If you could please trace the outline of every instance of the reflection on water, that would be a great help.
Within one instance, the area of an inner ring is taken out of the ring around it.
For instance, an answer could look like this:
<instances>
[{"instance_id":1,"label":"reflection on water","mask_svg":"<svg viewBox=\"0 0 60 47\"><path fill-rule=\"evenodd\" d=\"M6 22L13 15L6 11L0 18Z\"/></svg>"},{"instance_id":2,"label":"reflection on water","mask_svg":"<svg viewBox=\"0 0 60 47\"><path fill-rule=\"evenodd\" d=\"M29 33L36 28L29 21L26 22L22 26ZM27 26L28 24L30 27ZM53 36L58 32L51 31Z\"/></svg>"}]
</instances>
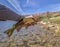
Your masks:
<instances>
[{"instance_id":1,"label":"reflection on water","mask_svg":"<svg viewBox=\"0 0 60 47\"><path fill-rule=\"evenodd\" d=\"M0 33L1 33L10 28L11 27L13 27L11 26L17 22L15 21L0 21Z\"/></svg>"}]
</instances>

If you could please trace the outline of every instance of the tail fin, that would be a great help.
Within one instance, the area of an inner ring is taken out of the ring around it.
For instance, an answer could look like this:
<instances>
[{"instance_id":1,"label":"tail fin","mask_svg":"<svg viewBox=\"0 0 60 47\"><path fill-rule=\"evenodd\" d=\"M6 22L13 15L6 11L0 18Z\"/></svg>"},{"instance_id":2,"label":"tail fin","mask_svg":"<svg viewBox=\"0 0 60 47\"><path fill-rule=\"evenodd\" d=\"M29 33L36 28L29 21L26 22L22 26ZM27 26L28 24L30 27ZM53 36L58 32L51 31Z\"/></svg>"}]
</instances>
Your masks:
<instances>
[{"instance_id":1,"label":"tail fin","mask_svg":"<svg viewBox=\"0 0 60 47\"><path fill-rule=\"evenodd\" d=\"M5 33L10 37L13 33L15 28L14 29L14 25L13 27L4 32Z\"/></svg>"}]
</instances>

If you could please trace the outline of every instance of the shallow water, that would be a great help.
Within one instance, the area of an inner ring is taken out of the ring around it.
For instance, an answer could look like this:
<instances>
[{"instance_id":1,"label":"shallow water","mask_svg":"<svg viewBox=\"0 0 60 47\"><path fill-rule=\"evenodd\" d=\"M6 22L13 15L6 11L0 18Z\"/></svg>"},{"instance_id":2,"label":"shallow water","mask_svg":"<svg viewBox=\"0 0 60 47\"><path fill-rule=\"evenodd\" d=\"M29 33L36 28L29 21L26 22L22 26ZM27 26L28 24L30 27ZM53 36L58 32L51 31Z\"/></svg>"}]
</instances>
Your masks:
<instances>
[{"instance_id":1,"label":"shallow water","mask_svg":"<svg viewBox=\"0 0 60 47\"><path fill-rule=\"evenodd\" d=\"M51 30L47 30L43 28L42 29L43 25L40 24L40 23L33 26L28 27L28 29L24 29L26 28L24 27L19 31L21 32L17 32L15 29L13 34L10 38L8 37L7 36L7 35L3 33L4 31L11 27L13 27L11 26L17 22L15 21L1 21L0 24L0 30L1 29L0 32L0 47L60 47L60 37L54 37L54 29L53 31ZM1 27L3 27L2 29ZM2 25L1 26L1 24L2 24ZM4 30L3 31L3 29L4 29Z\"/></svg>"},{"instance_id":2,"label":"shallow water","mask_svg":"<svg viewBox=\"0 0 60 47\"><path fill-rule=\"evenodd\" d=\"M13 27L11 26L17 22L15 21L0 21L0 33L1 33L10 28L11 27Z\"/></svg>"}]
</instances>

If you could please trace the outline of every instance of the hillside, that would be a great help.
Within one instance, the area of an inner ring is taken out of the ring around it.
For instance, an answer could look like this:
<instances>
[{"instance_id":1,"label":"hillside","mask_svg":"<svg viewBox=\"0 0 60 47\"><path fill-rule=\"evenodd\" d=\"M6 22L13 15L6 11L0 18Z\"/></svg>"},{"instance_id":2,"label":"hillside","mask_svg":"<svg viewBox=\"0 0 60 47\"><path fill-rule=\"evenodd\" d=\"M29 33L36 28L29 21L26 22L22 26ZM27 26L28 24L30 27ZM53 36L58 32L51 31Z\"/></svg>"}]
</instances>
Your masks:
<instances>
[{"instance_id":1,"label":"hillside","mask_svg":"<svg viewBox=\"0 0 60 47\"><path fill-rule=\"evenodd\" d=\"M9 8L5 6L0 4L0 19L3 20L19 20L24 16L20 15L19 15L13 11Z\"/></svg>"},{"instance_id":2,"label":"hillside","mask_svg":"<svg viewBox=\"0 0 60 47\"><path fill-rule=\"evenodd\" d=\"M43 12L41 13L31 14L34 16L47 16L47 13L48 13L53 16L57 16L60 15L60 12Z\"/></svg>"}]
</instances>

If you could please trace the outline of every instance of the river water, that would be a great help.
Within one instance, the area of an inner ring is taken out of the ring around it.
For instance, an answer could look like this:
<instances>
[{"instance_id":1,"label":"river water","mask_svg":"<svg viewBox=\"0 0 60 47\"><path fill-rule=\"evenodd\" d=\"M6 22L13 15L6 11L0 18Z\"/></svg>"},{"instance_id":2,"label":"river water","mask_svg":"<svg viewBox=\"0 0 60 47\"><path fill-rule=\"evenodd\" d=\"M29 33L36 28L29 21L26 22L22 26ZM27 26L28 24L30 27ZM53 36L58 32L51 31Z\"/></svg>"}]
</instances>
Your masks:
<instances>
[{"instance_id":1,"label":"river water","mask_svg":"<svg viewBox=\"0 0 60 47\"><path fill-rule=\"evenodd\" d=\"M13 26L12 25L17 23L17 21L0 21L0 34L4 34L2 33ZM30 32L28 31L39 30L39 25L36 25L28 27L28 29L24 29L26 28L24 27L21 29L19 34L23 34L28 33ZM16 29L14 32L17 33Z\"/></svg>"},{"instance_id":2,"label":"river water","mask_svg":"<svg viewBox=\"0 0 60 47\"><path fill-rule=\"evenodd\" d=\"M25 29L25 27L21 28L21 29L18 33L15 29L13 35L11 37L7 37L7 34L4 34L3 32L8 29L12 27L13 24L16 24L16 21L0 21L0 47L8 47L6 46L10 47L8 46L13 47L21 47L19 46L23 47L27 47L25 46L27 45L33 47L34 46L35 47L39 46L38 47L42 46L43 47L48 47L46 46L51 47L60 47L60 42L59 44L60 40L60 37L55 37L54 34L54 29L53 31L51 30L47 30L43 28L42 27L44 26L39 23L36 24L36 25L28 27L28 29ZM26 41L26 44L25 43ZM10 45L9 46L9 44L10 44ZM30 45L28 45L28 44L29 44ZM37 46L37 44L38 44L38 45Z\"/></svg>"},{"instance_id":3,"label":"river water","mask_svg":"<svg viewBox=\"0 0 60 47\"><path fill-rule=\"evenodd\" d=\"M0 21L0 33L1 33L10 28L11 27L13 27L11 26L17 22L15 21Z\"/></svg>"}]
</instances>

